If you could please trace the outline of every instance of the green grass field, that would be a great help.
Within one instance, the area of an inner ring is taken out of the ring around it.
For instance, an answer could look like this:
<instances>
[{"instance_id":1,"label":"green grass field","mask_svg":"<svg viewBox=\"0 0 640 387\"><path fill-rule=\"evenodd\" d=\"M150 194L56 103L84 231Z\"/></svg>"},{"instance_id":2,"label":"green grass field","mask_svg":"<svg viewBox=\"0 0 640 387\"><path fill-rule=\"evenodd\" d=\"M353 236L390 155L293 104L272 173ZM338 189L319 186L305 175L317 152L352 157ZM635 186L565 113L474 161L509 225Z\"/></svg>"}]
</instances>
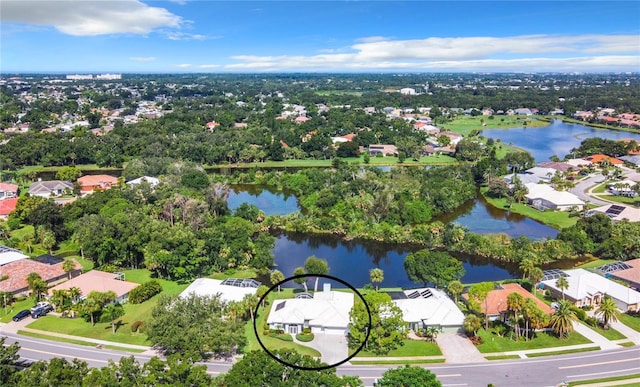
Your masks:
<instances>
[{"instance_id":1,"label":"green grass field","mask_svg":"<svg viewBox=\"0 0 640 387\"><path fill-rule=\"evenodd\" d=\"M423 356L439 356L443 354L436 343L430 342L405 339L407 340L403 340L403 345L391 351L382 357L400 357ZM378 357L378 355L368 351L365 348L356 355L356 357ZM350 350L350 354L354 353Z\"/></svg>"},{"instance_id":2,"label":"green grass field","mask_svg":"<svg viewBox=\"0 0 640 387\"><path fill-rule=\"evenodd\" d=\"M584 269L595 268L611 263L619 261L615 259L595 259L597 260L590 261L584 264L579 266L579 267Z\"/></svg>"},{"instance_id":3,"label":"green grass field","mask_svg":"<svg viewBox=\"0 0 640 387\"><path fill-rule=\"evenodd\" d=\"M0 309L0 322L5 323L10 322L15 314L22 310L32 308L36 303L33 298L28 298L22 301L18 301L9 306L5 308Z\"/></svg>"},{"instance_id":4,"label":"green grass field","mask_svg":"<svg viewBox=\"0 0 640 387\"><path fill-rule=\"evenodd\" d=\"M581 348L566 350L557 351L543 352L534 353L526 354L527 357L530 358L538 357L551 356L566 354L575 353L588 352L593 351L600 350L600 347L596 346L593 347Z\"/></svg>"},{"instance_id":5,"label":"green grass field","mask_svg":"<svg viewBox=\"0 0 640 387\"><path fill-rule=\"evenodd\" d=\"M481 329L477 334L483 339L484 343L477 346L478 350L482 353L493 353L535 349L560 347L581 344L587 344L592 343L588 339L576 332L572 332L567 338L560 339L551 333L545 332L538 332L537 337L528 341L521 340L517 341L511 339L507 337L500 337L490 332Z\"/></svg>"},{"instance_id":6,"label":"green grass field","mask_svg":"<svg viewBox=\"0 0 640 387\"><path fill-rule=\"evenodd\" d=\"M588 325L587 325L589 328L608 339L609 340L618 340L627 338L623 334L616 330L612 328L610 328L606 330L598 326L599 327L595 327Z\"/></svg>"},{"instance_id":7,"label":"green grass field","mask_svg":"<svg viewBox=\"0 0 640 387\"><path fill-rule=\"evenodd\" d=\"M392 365L397 364L404 365L409 364L418 365L423 364L444 363L446 359L436 359L414 360L410 360L406 359L402 360L353 360L349 360L352 365Z\"/></svg>"},{"instance_id":8,"label":"green grass field","mask_svg":"<svg viewBox=\"0 0 640 387\"><path fill-rule=\"evenodd\" d=\"M523 215L532 219L537 220L552 227L559 229L566 228L574 225L579 218L577 217L570 217L568 211L540 211L524 204L514 203L508 208L509 211ZM481 193L489 203L495 207L502 209L507 209L507 202L506 198L493 198L486 195L488 188L484 187L481 189Z\"/></svg>"},{"instance_id":9,"label":"green grass field","mask_svg":"<svg viewBox=\"0 0 640 387\"><path fill-rule=\"evenodd\" d=\"M633 316L623 313L622 313L620 317L620 322L635 330L636 331L640 332L640 317L638 316Z\"/></svg>"},{"instance_id":10,"label":"green grass field","mask_svg":"<svg viewBox=\"0 0 640 387\"><path fill-rule=\"evenodd\" d=\"M41 334L23 330L19 330L18 334L25 336L44 339L49 340L74 344L95 347L97 344L85 341L63 338L45 334ZM107 345L103 348L109 349L128 352L137 353L141 353L145 351L131 348L116 346Z\"/></svg>"},{"instance_id":11,"label":"green grass field","mask_svg":"<svg viewBox=\"0 0 640 387\"><path fill-rule=\"evenodd\" d=\"M488 360L503 360L520 359L520 356L518 355L497 355L493 356L486 356L484 357Z\"/></svg>"},{"instance_id":12,"label":"green grass field","mask_svg":"<svg viewBox=\"0 0 640 387\"><path fill-rule=\"evenodd\" d=\"M440 126L442 129L451 131L462 134L466 136L473 130L492 129L501 129L516 128L525 126L530 127L541 127L551 124L547 121L541 120L534 118L528 118L517 116L501 116L503 115L490 118L486 116L478 116L474 117L470 116L461 116L457 117L452 121Z\"/></svg>"}]
</instances>

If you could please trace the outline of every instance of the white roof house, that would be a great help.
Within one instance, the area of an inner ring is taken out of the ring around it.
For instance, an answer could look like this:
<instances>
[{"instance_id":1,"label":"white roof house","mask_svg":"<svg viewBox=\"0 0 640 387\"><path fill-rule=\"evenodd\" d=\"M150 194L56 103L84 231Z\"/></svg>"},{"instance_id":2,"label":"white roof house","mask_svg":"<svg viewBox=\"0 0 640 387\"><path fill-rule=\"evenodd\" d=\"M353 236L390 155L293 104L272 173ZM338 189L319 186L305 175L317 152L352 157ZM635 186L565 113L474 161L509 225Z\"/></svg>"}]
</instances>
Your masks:
<instances>
[{"instance_id":1,"label":"white roof house","mask_svg":"<svg viewBox=\"0 0 640 387\"><path fill-rule=\"evenodd\" d=\"M628 287L619 284L595 273L582 269L564 270L569 286L564 292L565 298L574 302L576 306L580 307L588 305L598 305L601 301L604 295L609 295L616 303L620 309L624 311L633 310L638 310L640 302L640 293ZM562 292L556 285L557 279L549 279L541 282L545 289L549 287L556 296L561 297Z\"/></svg>"},{"instance_id":2,"label":"white roof house","mask_svg":"<svg viewBox=\"0 0 640 387\"><path fill-rule=\"evenodd\" d=\"M563 211L567 211L574 207L578 209L582 209L585 203L575 195L569 192L561 191L557 191L550 186L549 185L529 183L525 185L528 190L526 197L529 203L533 206L539 209L550 209Z\"/></svg>"},{"instance_id":3,"label":"white roof house","mask_svg":"<svg viewBox=\"0 0 640 387\"><path fill-rule=\"evenodd\" d=\"M401 309L403 316L403 320L409 323L410 328L417 330L426 327L437 327L444 331L457 331L462 328L464 321L464 315L457 306L442 290L431 288L422 288L418 289L405 290L403 293L407 298L395 299L392 301Z\"/></svg>"},{"instance_id":4,"label":"white roof house","mask_svg":"<svg viewBox=\"0 0 640 387\"><path fill-rule=\"evenodd\" d=\"M523 184L534 183L539 183L541 182L548 183L555 174L556 170L552 168L540 167L534 167L516 175ZM508 184L512 184L514 179L512 174L505 176L505 180Z\"/></svg>"},{"instance_id":5,"label":"white roof house","mask_svg":"<svg viewBox=\"0 0 640 387\"><path fill-rule=\"evenodd\" d=\"M198 278L187 287L180 295L181 299L193 295L203 297L211 297L219 294L221 300L227 303L240 301L248 294L255 294L260 282L250 279L233 279L219 280L207 278Z\"/></svg>"},{"instance_id":6,"label":"white roof house","mask_svg":"<svg viewBox=\"0 0 640 387\"><path fill-rule=\"evenodd\" d=\"M30 196L38 196L46 198L53 196L58 196L63 195L66 191L73 192L73 185L70 181L52 180L50 181L41 181L35 182L31 184L28 191Z\"/></svg>"},{"instance_id":7,"label":"white roof house","mask_svg":"<svg viewBox=\"0 0 640 387\"><path fill-rule=\"evenodd\" d=\"M347 335L350 319L349 315L354 303L354 294L349 292L331 291L330 284L324 283L322 292L315 292L312 296L307 293L300 294L293 299L275 300L272 305L267 321L270 329L282 329L286 332L293 334L301 333L304 328L310 328L313 333L322 333L340 335Z\"/></svg>"},{"instance_id":8,"label":"white roof house","mask_svg":"<svg viewBox=\"0 0 640 387\"><path fill-rule=\"evenodd\" d=\"M154 187L160 183L158 182L160 182L158 178L146 176L143 176L138 178L127 182L126 184L130 186L137 185L142 184L140 183L146 182L152 187Z\"/></svg>"},{"instance_id":9,"label":"white roof house","mask_svg":"<svg viewBox=\"0 0 640 387\"><path fill-rule=\"evenodd\" d=\"M21 252L21 251L4 246L0 246L0 266L2 266L12 262L27 258L30 258Z\"/></svg>"}]
</instances>

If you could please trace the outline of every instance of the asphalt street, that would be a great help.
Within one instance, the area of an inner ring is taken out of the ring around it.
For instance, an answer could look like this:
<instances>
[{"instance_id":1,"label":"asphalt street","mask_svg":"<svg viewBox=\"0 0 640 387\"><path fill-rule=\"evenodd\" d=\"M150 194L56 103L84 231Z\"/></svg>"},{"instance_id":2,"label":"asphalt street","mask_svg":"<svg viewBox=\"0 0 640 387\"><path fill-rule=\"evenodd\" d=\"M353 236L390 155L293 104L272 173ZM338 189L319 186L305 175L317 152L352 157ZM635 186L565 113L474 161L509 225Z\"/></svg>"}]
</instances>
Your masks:
<instances>
[{"instance_id":1,"label":"asphalt street","mask_svg":"<svg viewBox=\"0 0 640 387\"><path fill-rule=\"evenodd\" d=\"M554 386L564 381L574 381L629 374L640 372L640 347L633 347L605 351L591 352L531 359L503 360L469 364L434 364L426 367L436 374L444 386L485 386L490 383L502 387L512 386L519 387ZM56 342L6 333L8 344L17 341L21 344L20 354L23 359L33 361L49 359L53 357L61 357L69 359L77 358L86 362L92 367L101 367L107 365L109 360L118 361L121 356L132 356L129 353ZM347 365L337 368L338 375L357 375L361 377L366 386L372 386L374 382L387 368L394 368L399 365L383 366L354 366ZM205 363L210 374L215 375L228 371L233 363L212 361ZM135 358L142 363L149 360L151 356L134 354Z\"/></svg>"}]
</instances>

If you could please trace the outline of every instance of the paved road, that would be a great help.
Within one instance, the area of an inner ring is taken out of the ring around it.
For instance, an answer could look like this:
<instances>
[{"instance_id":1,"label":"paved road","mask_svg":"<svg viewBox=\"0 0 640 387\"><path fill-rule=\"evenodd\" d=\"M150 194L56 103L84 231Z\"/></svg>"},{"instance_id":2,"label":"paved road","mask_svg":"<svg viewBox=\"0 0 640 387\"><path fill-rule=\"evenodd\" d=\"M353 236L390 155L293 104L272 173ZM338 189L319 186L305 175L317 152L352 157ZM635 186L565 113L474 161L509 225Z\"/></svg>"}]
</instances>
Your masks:
<instances>
[{"instance_id":1,"label":"paved road","mask_svg":"<svg viewBox=\"0 0 640 387\"><path fill-rule=\"evenodd\" d=\"M457 365L437 364L426 367L436 374L445 386L485 386L490 383L503 387L514 386L552 386L564 381L571 381L629 374L640 372L640 346L613 350L531 359L509 360ZM21 346L20 354L24 359L33 361L61 357L69 359L77 358L85 361L92 367L101 367L106 365L110 359L116 361L122 356L128 356L132 354L122 352L75 345L21 336L10 333L2 333L7 337L8 344L18 340ZM337 372L341 375L357 375L361 377L366 386L372 386L375 379L379 378L386 369L398 367L394 366L340 366ZM213 375L228 371L233 364L225 362L207 362L208 372ZM143 363L149 360L150 355L134 355L139 362Z\"/></svg>"},{"instance_id":2,"label":"paved road","mask_svg":"<svg viewBox=\"0 0 640 387\"><path fill-rule=\"evenodd\" d=\"M599 199L594 197L587 194L588 189L597 184L602 183L605 179L603 175L599 174L591 174L584 179L578 182L575 187L570 190L570 192L579 197L581 200L599 205L606 205L611 203Z\"/></svg>"}]
</instances>

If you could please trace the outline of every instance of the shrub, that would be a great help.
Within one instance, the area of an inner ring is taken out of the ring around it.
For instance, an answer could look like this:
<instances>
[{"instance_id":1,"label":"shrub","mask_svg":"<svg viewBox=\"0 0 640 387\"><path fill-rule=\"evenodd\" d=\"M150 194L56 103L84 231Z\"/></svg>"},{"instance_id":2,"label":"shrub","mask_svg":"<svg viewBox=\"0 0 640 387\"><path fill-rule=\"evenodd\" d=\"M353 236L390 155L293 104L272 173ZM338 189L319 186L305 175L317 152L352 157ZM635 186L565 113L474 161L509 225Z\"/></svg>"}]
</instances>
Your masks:
<instances>
[{"instance_id":1,"label":"shrub","mask_svg":"<svg viewBox=\"0 0 640 387\"><path fill-rule=\"evenodd\" d=\"M483 340L482 337L478 336L471 336L473 337L469 337L469 338L474 345L477 346L483 344Z\"/></svg>"},{"instance_id":2,"label":"shrub","mask_svg":"<svg viewBox=\"0 0 640 387\"><path fill-rule=\"evenodd\" d=\"M314 338L314 334L312 333L309 333L305 334L298 334L296 335L296 339L301 342L309 342L313 340Z\"/></svg>"},{"instance_id":3,"label":"shrub","mask_svg":"<svg viewBox=\"0 0 640 387\"><path fill-rule=\"evenodd\" d=\"M302 333L305 334L310 334L311 332L311 328L307 327L305 329L304 327Z\"/></svg>"},{"instance_id":4,"label":"shrub","mask_svg":"<svg viewBox=\"0 0 640 387\"><path fill-rule=\"evenodd\" d=\"M129 302L133 304L138 304L143 302L149 299L163 290L160 284L157 280L151 280L133 289L129 294Z\"/></svg>"},{"instance_id":5,"label":"shrub","mask_svg":"<svg viewBox=\"0 0 640 387\"><path fill-rule=\"evenodd\" d=\"M292 336L290 334L286 334L282 333L284 334L278 334L273 336L273 337L283 341L292 342L293 340Z\"/></svg>"},{"instance_id":6,"label":"shrub","mask_svg":"<svg viewBox=\"0 0 640 387\"><path fill-rule=\"evenodd\" d=\"M138 331L144 324L144 322L142 321L135 321L131 326L131 330L133 333L138 332Z\"/></svg>"}]
</instances>

